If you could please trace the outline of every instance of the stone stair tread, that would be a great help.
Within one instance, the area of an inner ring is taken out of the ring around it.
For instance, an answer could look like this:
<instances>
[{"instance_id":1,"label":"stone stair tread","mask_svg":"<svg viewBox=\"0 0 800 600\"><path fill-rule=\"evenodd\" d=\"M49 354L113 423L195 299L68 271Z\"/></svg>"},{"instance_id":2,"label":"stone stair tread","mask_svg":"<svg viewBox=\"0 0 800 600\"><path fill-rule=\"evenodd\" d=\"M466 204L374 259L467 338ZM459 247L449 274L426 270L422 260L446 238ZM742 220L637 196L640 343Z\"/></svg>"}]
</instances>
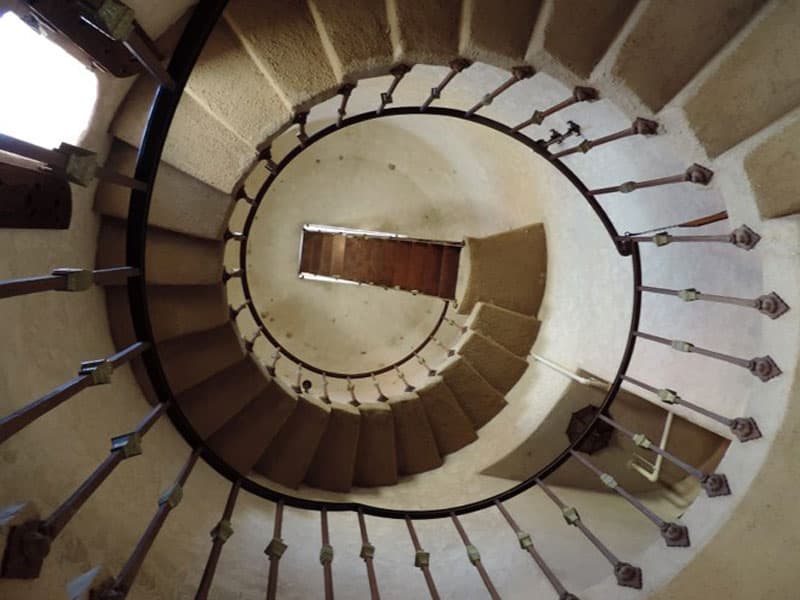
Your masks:
<instances>
[{"instance_id":1,"label":"stone stair tread","mask_svg":"<svg viewBox=\"0 0 800 600\"><path fill-rule=\"evenodd\" d=\"M296 407L257 462L254 468L257 472L278 483L296 489L303 481L314 457L317 447L325 432L331 411L329 406L316 399L303 395L297 396L281 380L276 380L282 394L295 399L297 403Z\"/></svg>"},{"instance_id":2,"label":"stone stair tread","mask_svg":"<svg viewBox=\"0 0 800 600\"><path fill-rule=\"evenodd\" d=\"M219 284L203 286L198 285L180 286L153 285L147 287L148 306L153 334L157 343L222 325L229 320L229 310L223 286ZM128 290L126 286L110 286L105 288L107 305L113 340L117 348L127 347L136 340L130 313Z\"/></svg>"},{"instance_id":3,"label":"stone stair tread","mask_svg":"<svg viewBox=\"0 0 800 600\"><path fill-rule=\"evenodd\" d=\"M361 423L353 481L354 486L369 487L396 484L398 479L398 475L394 420L391 408L384 403L369 403L359 406Z\"/></svg>"},{"instance_id":4,"label":"stone stair tread","mask_svg":"<svg viewBox=\"0 0 800 600\"><path fill-rule=\"evenodd\" d=\"M151 226L201 238L216 240L222 239L233 204L231 196L166 163L161 162L153 189L148 222ZM95 196L94 209L101 214L119 219L127 219L131 191L124 187L100 181ZM114 140L105 166L119 173L134 173L137 153L136 149L120 140Z\"/></svg>"},{"instance_id":5,"label":"stone stair tread","mask_svg":"<svg viewBox=\"0 0 800 600\"><path fill-rule=\"evenodd\" d=\"M222 267L224 246L221 242L206 240L154 227L148 228L146 260L146 281L151 284L170 285L207 285L221 283ZM96 268L101 269L126 265L126 222L108 217L103 217L100 229L96 255Z\"/></svg>"},{"instance_id":6,"label":"stone stair tread","mask_svg":"<svg viewBox=\"0 0 800 600\"><path fill-rule=\"evenodd\" d=\"M291 120L291 112L272 83L264 74L225 20L221 20L214 28L208 39L187 83L186 91L240 137L254 147L260 146Z\"/></svg>"},{"instance_id":7,"label":"stone stair tread","mask_svg":"<svg viewBox=\"0 0 800 600\"><path fill-rule=\"evenodd\" d=\"M361 415L358 409L348 404L335 403L330 405L331 409L328 425L317 448L315 455L305 479L305 483L316 488L337 492L349 492L352 486L359 438Z\"/></svg>"},{"instance_id":8,"label":"stone stair tread","mask_svg":"<svg viewBox=\"0 0 800 600\"><path fill-rule=\"evenodd\" d=\"M345 80L384 74L394 62L394 50L390 39L388 17L384 3L371 0L349 0L345 4L339 0L308 0L321 38L329 45L329 52L333 52L332 62L339 78ZM359 27L354 27L353 23L358 23Z\"/></svg>"},{"instance_id":9,"label":"stone stair tread","mask_svg":"<svg viewBox=\"0 0 800 600\"><path fill-rule=\"evenodd\" d=\"M543 45L546 51L582 79L589 79L593 69L603 57L637 4L639 0L617 0L613 2L584 2L580 0L555 3L546 26Z\"/></svg>"},{"instance_id":10,"label":"stone stair tread","mask_svg":"<svg viewBox=\"0 0 800 600\"><path fill-rule=\"evenodd\" d=\"M225 193L231 193L248 167L256 160L256 148L243 140L188 94L183 94L165 144L162 160L180 170ZM110 130L113 135L138 149L152 102L155 86L152 78L140 76L119 108L111 124Z\"/></svg>"},{"instance_id":11,"label":"stone stair tread","mask_svg":"<svg viewBox=\"0 0 800 600\"><path fill-rule=\"evenodd\" d=\"M269 385L267 376L253 359L249 356L176 395L176 402L195 430L204 440L221 428Z\"/></svg>"},{"instance_id":12,"label":"stone stair tread","mask_svg":"<svg viewBox=\"0 0 800 600\"><path fill-rule=\"evenodd\" d=\"M494 417L507 403L502 393L497 390L476 371L465 358L459 355L455 355L444 362L438 371L460 405L470 420L475 429L479 429Z\"/></svg>"},{"instance_id":13,"label":"stone stair tread","mask_svg":"<svg viewBox=\"0 0 800 600\"><path fill-rule=\"evenodd\" d=\"M222 326L173 339L158 345L158 351L163 369L173 393L178 394L190 388L224 369L241 361L245 355L239 336L230 322Z\"/></svg>"},{"instance_id":14,"label":"stone stair tread","mask_svg":"<svg viewBox=\"0 0 800 600\"><path fill-rule=\"evenodd\" d=\"M477 439L477 435L470 420L445 382L443 378L437 376L430 379L426 385L416 390L426 414L435 441L439 452L442 456L456 451Z\"/></svg>"},{"instance_id":15,"label":"stone stair tread","mask_svg":"<svg viewBox=\"0 0 800 600\"><path fill-rule=\"evenodd\" d=\"M546 282L547 254L544 226L540 223L533 224L481 238L465 237L466 247L469 254L469 272L458 310L462 314L470 313L477 302L486 302L528 315L536 315L542 302ZM507 260L512 255L515 260Z\"/></svg>"},{"instance_id":16,"label":"stone stair tread","mask_svg":"<svg viewBox=\"0 0 800 600\"><path fill-rule=\"evenodd\" d=\"M225 18L255 60L285 98L293 111L300 111L334 93L338 88L339 83L327 56L307 3L295 1L272 3L267 11L262 5L251 0L231 0L226 7Z\"/></svg>"},{"instance_id":17,"label":"stone stair tread","mask_svg":"<svg viewBox=\"0 0 800 600\"><path fill-rule=\"evenodd\" d=\"M511 352L490 338L470 329L459 341L455 348L456 353L461 356L495 389L505 395L510 391L528 368L528 364L526 360Z\"/></svg>"},{"instance_id":18,"label":"stone stair tread","mask_svg":"<svg viewBox=\"0 0 800 600\"><path fill-rule=\"evenodd\" d=\"M500 11L496 0L472 0L465 5L461 27L460 54L467 58L507 68L521 64L524 60L543 0L505 0Z\"/></svg>"},{"instance_id":19,"label":"stone stair tread","mask_svg":"<svg viewBox=\"0 0 800 600\"><path fill-rule=\"evenodd\" d=\"M387 403L393 412L397 453L397 465L399 473L403 475L410 475L434 469L442 465L443 461L421 399L417 394L408 394L401 398L393 398Z\"/></svg>"},{"instance_id":20,"label":"stone stair tread","mask_svg":"<svg viewBox=\"0 0 800 600\"><path fill-rule=\"evenodd\" d=\"M466 322L465 326L491 339L519 357L527 357L537 337L541 324L536 318L488 303L478 302Z\"/></svg>"},{"instance_id":21,"label":"stone stair tread","mask_svg":"<svg viewBox=\"0 0 800 600\"><path fill-rule=\"evenodd\" d=\"M275 380L270 380L265 388L253 398L237 413L212 435L208 442L209 447L242 475L247 475L262 455L297 406L297 400L284 392ZM220 395L219 398L232 399L233 395Z\"/></svg>"},{"instance_id":22,"label":"stone stair tread","mask_svg":"<svg viewBox=\"0 0 800 600\"><path fill-rule=\"evenodd\" d=\"M404 0L400 2L391 2L387 5L392 12L390 19L392 25L395 43L395 55L408 64L446 64L458 56L459 34L462 6L462 0L440 0L433 2L426 0Z\"/></svg>"}]
</instances>

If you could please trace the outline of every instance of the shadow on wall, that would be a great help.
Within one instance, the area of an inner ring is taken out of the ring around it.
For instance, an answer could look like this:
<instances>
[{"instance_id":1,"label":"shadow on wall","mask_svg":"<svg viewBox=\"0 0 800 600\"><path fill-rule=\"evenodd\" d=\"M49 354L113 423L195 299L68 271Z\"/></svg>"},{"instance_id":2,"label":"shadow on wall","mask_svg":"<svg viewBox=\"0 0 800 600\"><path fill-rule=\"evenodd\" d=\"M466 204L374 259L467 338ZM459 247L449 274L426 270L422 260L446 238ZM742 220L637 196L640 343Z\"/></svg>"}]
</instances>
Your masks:
<instances>
[{"instance_id":1,"label":"shadow on wall","mask_svg":"<svg viewBox=\"0 0 800 600\"><path fill-rule=\"evenodd\" d=\"M590 404L600 406L605 394L603 390L572 382L553 410L527 440L508 455L483 471L482 474L521 481L548 464L569 444L566 433L571 414ZM685 493L697 494L697 486L684 486L687 477L684 472L667 461L663 462L659 482L650 482L635 471L625 466L635 453L653 462L655 455L638 447L628 438L614 431L608 446L592 455L591 459L600 469L613 475L621 486L633 493L670 491L684 497ZM712 470L719 464L730 442L726 439L675 415L666 449L689 464ZM657 445L659 443L668 411L626 390L621 390L610 411L612 417L621 424L636 433L643 433ZM547 479L548 484L611 493L597 477L591 476L584 466L571 459ZM579 375L599 379L591 373L579 370Z\"/></svg>"}]
</instances>

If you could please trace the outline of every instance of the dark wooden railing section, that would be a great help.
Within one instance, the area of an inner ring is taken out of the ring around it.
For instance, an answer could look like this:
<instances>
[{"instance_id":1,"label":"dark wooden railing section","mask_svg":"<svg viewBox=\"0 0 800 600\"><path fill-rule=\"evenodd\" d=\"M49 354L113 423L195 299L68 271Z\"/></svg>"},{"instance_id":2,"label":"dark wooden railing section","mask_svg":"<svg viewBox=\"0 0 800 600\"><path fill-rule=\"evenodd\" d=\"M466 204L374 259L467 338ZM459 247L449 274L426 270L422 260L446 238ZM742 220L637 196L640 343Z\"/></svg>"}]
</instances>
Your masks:
<instances>
[{"instance_id":1,"label":"dark wooden railing section","mask_svg":"<svg viewBox=\"0 0 800 600\"><path fill-rule=\"evenodd\" d=\"M655 123L639 119L628 129L553 154L549 148L564 141L565 133L547 141L532 140L520 130L572 105L597 98L596 90L578 86L571 97L549 108L535 111L529 120L512 127L475 113L515 84L535 74L530 67L515 67L510 78L467 111L431 106L454 77L470 64L461 58L451 63L451 70L421 106L390 108L393 91L410 70L403 64L392 70L393 80L376 111L347 117L347 104L356 84L343 85L339 92L342 98L336 122L309 136L304 128L308 114L297 115L298 146L276 163L267 149L260 157L271 174L256 199L239 194L252 208L243 232L231 232L225 239L246 245L253 213L272 181L299 153L337 130L373 119L404 114L423 114L468 120L509 136L538 153L570 181L594 211L621 256L631 260L633 287L631 318L626 346L617 372L599 409L558 457L534 475L497 495L466 504L434 510L395 510L351 502L316 501L284 494L243 477L218 457L193 430L177 405L162 368L151 327L144 278L144 260L152 189L165 141L184 87L203 46L225 9L226 0L203 0L196 6L166 70L162 67L148 41L124 5L114 0L109 5L119 8L122 18L117 24L103 19L101 14L74 12L98 7L98 2L26 2L41 18L92 56L108 47L106 69L123 77L137 71L118 57L122 55L150 73L159 84L142 141L133 178L111 180L130 185L132 192L127 225L126 266L96 271L60 269L50 275L0 282L0 298L51 290L76 292L96 283L127 282L133 323L138 341L109 358L82 363L78 376L0 421L0 443L90 385L109 383L112 370L141 356L159 401L133 431L112 438L110 454L95 470L49 517L18 525L11 531L3 562L2 577L35 577L54 542L77 512L123 460L141 454L141 440L162 415L167 414L192 450L172 485L162 494L153 518L116 577L96 582L97 569L81 578L80 589L92 586L91 597L102 600L126 598L165 520L181 500L185 483L200 456L232 484L220 520L211 532L212 545L196 598L208 598L223 545L233 532L231 517L241 489L275 503L274 532L265 552L269 560L266 600L274 600L278 593L279 562L289 547L281 537L285 506L320 512L324 597L333 598L332 564L328 512L349 511L357 515L371 598L380 596L373 560L375 552L367 533L365 516L405 520L415 553L413 565L421 569L431 598L438 600L429 554L422 549L414 523L426 519L450 519L491 599L501 598L458 516L495 507L513 530L522 549L528 553L562 600L575 599L502 503L538 485L557 506L568 524L576 527L611 564L619 586L642 588L642 569L620 560L582 521L576 509L563 503L544 481L566 461L575 460L654 524L668 546L689 546L689 530L682 524L663 520L578 450L600 423L665 458L699 480L710 497L731 493L724 475L700 470L610 418L609 411L624 381L656 395L664 404L677 404L726 425L743 442L761 437L756 421L748 417L727 418L686 400L670 388L658 388L626 375L638 338L671 346L676 350L701 354L744 367L765 381L781 373L770 356L742 359L638 331L642 293L672 294L686 300L703 300L752 307L775 319L789 309L775 292L751 300L703 294L694 289L674 290L642 285L640 243L725 242L750 250L761 238L745 225L724 236L675 236L665 231L650 238L619 233L594 196L686 182L707 186L713 174L706 168L695 164L682 174L591 190L559 159L637 134L648 135L655 132ZM86 157L76 150L48 151L0 138L29 159L67 173L69 156ZM88 17L106 41L88 34L85 39L74 33L75 16ZM240 279L246 287L246 272L239 270L228 274L225 280ZM91 176L113 177L89 161ZM231 310L231 318L254 305L249 301ZM278 348L271 370L281 356L288 353ZM578 126L569 135L580 135ZM420 358L416 350L408 358ZM301 362L300 368L314 370Z\"/></svg>"}]
</instances>

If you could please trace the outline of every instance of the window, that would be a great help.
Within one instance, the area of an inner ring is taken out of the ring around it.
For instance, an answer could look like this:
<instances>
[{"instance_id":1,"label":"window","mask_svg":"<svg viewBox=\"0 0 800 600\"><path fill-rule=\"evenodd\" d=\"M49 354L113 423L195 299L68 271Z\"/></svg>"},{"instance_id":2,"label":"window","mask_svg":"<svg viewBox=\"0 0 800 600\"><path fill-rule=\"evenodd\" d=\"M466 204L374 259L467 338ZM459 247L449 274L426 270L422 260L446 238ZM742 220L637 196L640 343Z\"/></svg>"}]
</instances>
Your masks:
<instances>
[{"instance_id":1,"label":"window","mask_svg":"<svg viewBox=\"0 0 800 600\"><path fill-rule=\"evenodd\" d=\"M12 13L7 13L0 18L0 132L48 148L55 148L62 142L78 145L91 120L97 96L97 78L87 67L44 36L38 34Z\"/></svg>"}]
</instances>

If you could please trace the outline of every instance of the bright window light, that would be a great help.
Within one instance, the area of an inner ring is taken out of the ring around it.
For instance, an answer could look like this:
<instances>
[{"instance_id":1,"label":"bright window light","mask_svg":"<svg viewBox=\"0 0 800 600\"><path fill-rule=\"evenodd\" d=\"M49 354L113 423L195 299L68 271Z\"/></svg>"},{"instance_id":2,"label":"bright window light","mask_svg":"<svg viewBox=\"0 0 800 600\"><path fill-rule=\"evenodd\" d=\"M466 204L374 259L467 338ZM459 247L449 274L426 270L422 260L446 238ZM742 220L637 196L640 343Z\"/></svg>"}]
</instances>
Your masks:
<instances>
[{"instance_id":1,"label":"bright window light","mask_svg":"<svg viewBox=\"0 0 800 600\"><path fill-rule=\"evenodd\" d=\"M48 148L55 148L63 141L77 146L90 122L97 96L97 78L89 69L61 48L33 30L12 13L6 13L0 20L0 79L2 90L0 94L0 132Z\"/></svg>"}]
</instances>

